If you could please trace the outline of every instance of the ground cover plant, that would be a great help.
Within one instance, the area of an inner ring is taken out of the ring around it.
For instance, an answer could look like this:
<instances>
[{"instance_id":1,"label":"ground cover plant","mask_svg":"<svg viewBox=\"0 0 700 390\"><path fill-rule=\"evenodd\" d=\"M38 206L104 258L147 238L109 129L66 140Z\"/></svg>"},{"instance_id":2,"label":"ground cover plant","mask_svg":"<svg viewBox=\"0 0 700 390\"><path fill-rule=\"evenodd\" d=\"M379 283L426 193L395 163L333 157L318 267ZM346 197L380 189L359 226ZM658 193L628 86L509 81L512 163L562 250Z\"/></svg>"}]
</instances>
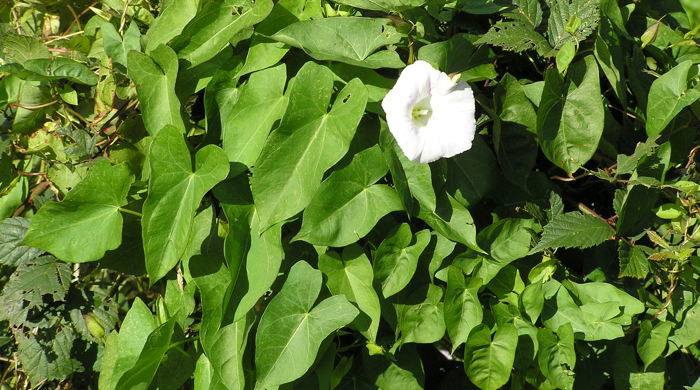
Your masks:
<instances>
[{"instance_id":1,"label":"ground cover plant","mask_svg":"<svg viewBox=\"0 0 700 390\"><path fill-rule=\"evenodd\" d=\"M699 211L700 49L700 3L693 0L444 0L6 0L0 8L0 389L402 389L700 389ZM414 140L397 139L392 111L401 105L402 93L383 103L404 69L415 64L460 86L460 99L474 97L474 117L464 105L426 107L426 101L407 103L415 126L440 109L447 122L476 133L467 152L441 138L442 127L426 127L425 140L445 147L432 154L406 151Z\"/></svg>"}]
</instances>

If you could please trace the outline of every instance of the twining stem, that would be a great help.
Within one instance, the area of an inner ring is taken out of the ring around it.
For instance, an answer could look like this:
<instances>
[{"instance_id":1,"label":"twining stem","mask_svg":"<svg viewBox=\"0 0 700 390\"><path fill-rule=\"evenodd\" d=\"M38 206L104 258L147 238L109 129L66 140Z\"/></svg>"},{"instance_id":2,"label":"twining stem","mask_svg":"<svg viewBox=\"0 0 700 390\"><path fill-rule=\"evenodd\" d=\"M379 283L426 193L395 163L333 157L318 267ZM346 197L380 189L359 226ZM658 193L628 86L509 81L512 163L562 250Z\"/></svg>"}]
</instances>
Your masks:
<instances>
[{"instance_id":1,"label":"twining stem","mask_svg":"<svg viewBox=\"0 0 700 390\"><path fill-rule=\"evenodd\" d=\"M144 217L143 216L143 214L136 211L131 210L120 207L119 206L119 211L136 216L140 218Z\"/></svg>"}]
</instances>

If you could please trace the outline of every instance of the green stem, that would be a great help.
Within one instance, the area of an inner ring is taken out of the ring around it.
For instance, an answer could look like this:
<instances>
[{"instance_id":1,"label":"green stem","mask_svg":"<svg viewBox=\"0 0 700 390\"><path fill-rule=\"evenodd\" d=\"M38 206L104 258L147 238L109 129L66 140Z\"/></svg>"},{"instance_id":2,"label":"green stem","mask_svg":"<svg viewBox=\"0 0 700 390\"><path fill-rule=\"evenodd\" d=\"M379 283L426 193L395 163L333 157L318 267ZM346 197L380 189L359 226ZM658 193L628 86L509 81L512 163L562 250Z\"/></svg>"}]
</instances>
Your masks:
<instances>
[{"instance_id":1,"label":"green stem","mask_svg":"<svg viewBox=\"0 0 700 390\"><path fill-rule=\"evenodd\" d=\"M119 210L120 211L129 214L134 215L141 218L143 217L143 214L138 212L120 207Z\"/></svg>"}]
</instances>

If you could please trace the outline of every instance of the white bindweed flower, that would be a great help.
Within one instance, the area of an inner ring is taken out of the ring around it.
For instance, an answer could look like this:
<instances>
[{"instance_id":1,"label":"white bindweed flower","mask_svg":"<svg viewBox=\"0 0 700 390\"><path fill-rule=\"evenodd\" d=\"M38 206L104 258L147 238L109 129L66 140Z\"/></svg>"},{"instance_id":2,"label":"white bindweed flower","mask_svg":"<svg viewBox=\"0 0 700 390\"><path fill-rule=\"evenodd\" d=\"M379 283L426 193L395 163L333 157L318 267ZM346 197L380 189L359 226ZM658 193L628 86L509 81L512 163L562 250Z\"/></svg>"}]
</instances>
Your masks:
<instances>
[{"instance_id":1,"label":"white bindweed flower","mask_svg":"<svg viewBox=\"0 0 700 390\"><path fill-rule=\"evenodd\" d=\"M435 69L426 61L417 61L403 70L395 85L382 101L382 106L385 112L389 129L404 153L411 161L423 163L431 162L444 157L451 157L471 148L476 129L475 122L475 104L472 90L466 82L453 82L447 74Z\"/></svg>"}]
</instances>

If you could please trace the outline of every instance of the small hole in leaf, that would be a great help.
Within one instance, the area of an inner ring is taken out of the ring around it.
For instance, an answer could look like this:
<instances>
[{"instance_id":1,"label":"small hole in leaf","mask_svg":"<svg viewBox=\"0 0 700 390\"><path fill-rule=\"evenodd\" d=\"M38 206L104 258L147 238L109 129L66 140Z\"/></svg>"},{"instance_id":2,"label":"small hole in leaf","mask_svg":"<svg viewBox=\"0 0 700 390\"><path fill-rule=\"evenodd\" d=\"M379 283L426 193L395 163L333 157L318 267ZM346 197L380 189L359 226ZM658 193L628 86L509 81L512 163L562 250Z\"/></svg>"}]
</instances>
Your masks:
<instances>
[{"instance_id":1,"label":"small hole in leaf","mask_svg":"<svg viewBox=\"0 0 700 390\"><path fill-rule=\"evenodd\" d=\"M349 94L344 98L343 98L342 102L345 103L348 101L351 96L351 94Z\"/></svg>"}]
</instances>

